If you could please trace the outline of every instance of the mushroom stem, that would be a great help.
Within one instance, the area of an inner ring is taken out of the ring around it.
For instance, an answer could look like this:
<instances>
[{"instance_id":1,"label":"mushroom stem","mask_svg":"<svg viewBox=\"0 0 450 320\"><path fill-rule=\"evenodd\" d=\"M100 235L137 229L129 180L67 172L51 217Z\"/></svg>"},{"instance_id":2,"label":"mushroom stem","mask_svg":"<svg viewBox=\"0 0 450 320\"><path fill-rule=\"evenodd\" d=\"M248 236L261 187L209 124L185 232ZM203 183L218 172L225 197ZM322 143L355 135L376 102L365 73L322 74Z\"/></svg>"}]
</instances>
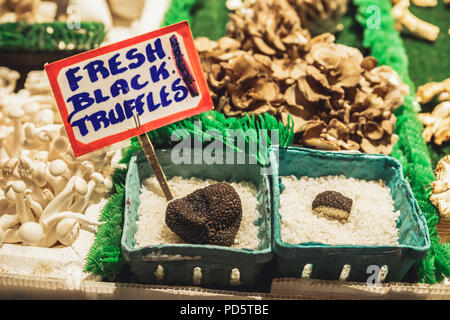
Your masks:
<instances>
[{"instance_id":1,"label":"mushroom stem","mask_svg":"<svg viewBox=\"0 0 450 320\"><path fill-rule=\"evenodd\" d=\"M75 212L84 212L85 209L88 203L96 185L96 181L90 181L87 185L87 191L85 195L79 197L73 204L70 208L70 211Z\"/></svg>"},{"instance_id":2,"label":"mushroom stem","mask_svg":"<svg viewBox=\"0 0 450 320\"><path fill-rule=\"evenodd\" d=\"M28 222L23 224L22 224L18 231L18 235L24 244L33 246L37 245L41 242L44 237L44 231L42 227L39 223L33 222Z\"/></svg>"},{"instance_id":3,"label":"mushroom stem","mask_svg":"<svg viewBox=\"0 0 450 320\"><path fill-rule=\"evenodd\" d=\"M20 221L19 216L16 214L5 214L1 216L0 217L0 229L5 230L6 230L16 225L21 222Z\"/></svg>"},{"instance_id":4,"label":"mushroom stem","mask_svg":"<svg viewBox=\"0 0 450 320\"><path fill-rule=\"evenodd\" d=\"M75 179L77 177L72 177L68 182L64 189L46 206L40 218L42 220L47 219L54 214L60 211L64 211L64 210L68 209L73 199L73 191Z\"/></svg>"},{"instance_id":5,"label":"mushroom stem","mask_svg":"<svg viewBox=\"0 0 450 320\"><path fill-rule=\"evenodd\" d=\"M56 230L55 228L57 240L64 245L67 246L71 245L75 240L78 236L80 229L80 223L73 219L69 218L64 218L66 219L62 219L56 226Z\"/></svg>"},{"instance_id":6,"label":"mushroom stem","mask_svg":"<svg viewBox=\"0 0 450 320\"><path fill-rule=\"evenodd\" d=\"M26 201L29 207L33 212L35 216L39 219L42 214L43 210L43 209L40 203L36 201L32 198L32 191L29 189L26 190L25 195Z\"/></svg>"},{"instance_id":7,"label":"mushroom stem","mask_svg":"<svg viewBox=\"0 0 450 320\"><path fill-rule=\"evenodd\" d=\"M9 111L8 115L12 120L14 124L14 131L12 137L12 141L10 141L10 147L9 154L11 158L18 157L20 153L22 145L25 139L21 118L24 116L23 110L15 107Z\"/></svg>"}]
</instances>

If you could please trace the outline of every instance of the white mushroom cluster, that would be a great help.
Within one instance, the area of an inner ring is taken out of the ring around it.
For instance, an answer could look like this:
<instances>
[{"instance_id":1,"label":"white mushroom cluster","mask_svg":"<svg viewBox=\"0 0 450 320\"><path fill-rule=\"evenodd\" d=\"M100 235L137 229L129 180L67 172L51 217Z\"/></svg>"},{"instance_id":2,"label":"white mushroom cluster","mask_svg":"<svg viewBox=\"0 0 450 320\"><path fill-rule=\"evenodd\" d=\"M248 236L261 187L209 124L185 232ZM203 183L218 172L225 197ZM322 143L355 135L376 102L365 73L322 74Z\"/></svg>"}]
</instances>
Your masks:
<instances>
[{"instance_id":1,"label":"white mushroom cluster","mask_svg":"<svg viewBox=\"0 0 450 320\"><path fill-rule=\"evenodd\" d=\"M86 218L84 214L86 208L96 199L108 192L112 186L110 175L113 169L110 163L116 151L102 151L77 158L73 154L44 71L34 71L29 73L24 88L17 93L13 92L18 76L17 72L5 69L0 69L0 242L0 246L4 243L19 243L25 245L44 247L51 247L59 243L66 246L70 246L77 237L82 224L93 225L100 224Z\"/></svg>"}]
</instances>

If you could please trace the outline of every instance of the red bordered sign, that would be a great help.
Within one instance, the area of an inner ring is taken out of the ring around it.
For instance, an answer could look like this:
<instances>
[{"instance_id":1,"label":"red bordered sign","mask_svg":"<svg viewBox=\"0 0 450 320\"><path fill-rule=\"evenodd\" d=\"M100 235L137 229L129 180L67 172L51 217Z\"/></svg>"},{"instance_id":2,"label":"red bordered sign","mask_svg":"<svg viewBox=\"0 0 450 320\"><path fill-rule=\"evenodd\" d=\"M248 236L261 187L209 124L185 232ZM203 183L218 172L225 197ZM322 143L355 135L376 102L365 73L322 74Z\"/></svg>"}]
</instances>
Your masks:
<instances>
[{"instance_id":1,"label":"red bordered sign","mask_svg":"<svg viewBox=\"0 0 450 320\"><path fill-rule=\"evenodd\" d=\"M188 22L184 21L152 32L76 55L47 65L45 67L61 116L75 155L79 156L95 150L206 111L212 109L213 105L201 67Z\"/></svg>"}]
</instances>

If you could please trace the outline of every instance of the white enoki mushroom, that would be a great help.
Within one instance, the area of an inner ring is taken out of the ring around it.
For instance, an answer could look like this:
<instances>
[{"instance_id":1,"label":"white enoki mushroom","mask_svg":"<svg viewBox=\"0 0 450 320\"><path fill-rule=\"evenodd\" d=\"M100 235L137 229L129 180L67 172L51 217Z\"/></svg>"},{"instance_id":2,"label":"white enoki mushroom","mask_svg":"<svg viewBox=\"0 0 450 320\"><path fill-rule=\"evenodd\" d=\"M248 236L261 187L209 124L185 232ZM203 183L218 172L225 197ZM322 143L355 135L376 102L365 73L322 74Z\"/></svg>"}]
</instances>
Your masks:
<instances>
[{"instance_id":1,"label":"white enoki mushroom","mask_svg":"<svg viewBox=\"0 0 450 320\"><path fill-rule=\"evenodd\" d=\"M82 224L96 226L100 223L85 218L84 212L93 202L112 188L112 182L109 176L111 170L110 165L114 152L102 150L84 157L76 158L73 153L44 72L31 72L24 88L17 93L12 93L19 74L8 69L0 67L0 246L4 243L17 243L34 246L50 247L59 242L64 245L71 245L78 235Z\"/></svg>"}]
</instances>

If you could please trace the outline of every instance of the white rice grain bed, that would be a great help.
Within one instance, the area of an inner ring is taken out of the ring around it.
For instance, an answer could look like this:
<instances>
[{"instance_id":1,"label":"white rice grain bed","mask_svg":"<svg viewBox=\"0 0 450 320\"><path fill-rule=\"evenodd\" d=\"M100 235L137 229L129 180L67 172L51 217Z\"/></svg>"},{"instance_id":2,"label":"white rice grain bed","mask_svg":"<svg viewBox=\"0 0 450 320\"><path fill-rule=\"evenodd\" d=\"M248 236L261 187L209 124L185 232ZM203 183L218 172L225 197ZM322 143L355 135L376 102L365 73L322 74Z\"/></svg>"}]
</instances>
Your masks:
<instances>
[{"instance_id":1,"label":"white rice grain bed","mask_svg":"<svg viewBox=\"0 0 450 320\"><path fill-rule=\"evenodd\" d=\"M286 176L281 178L285 189L280 196L281 234L283 242L294 244L309 242L318 242L326 244L339 245L398 245L398 230L395 225L400 213L394 210L394 202L390 194L390 189L377 181L368 181L349 178L342 176L329 176L317 178L303 177L299 179L294 176ZM312 203L316 195L327 190L337 191L353 200L352 208L347 222L343 223L316 215L312 210Z\"/></svg>"},{"instance_id":2,"label":"white rice grain bed","mask_svg":"<svg viewBox=\"0 0 450 320\"><path fill-rule=\"evenodd\" d=\"M135 235L136 248L152 245L186 243L169 229L165 222L165 214L167 203L160 187L155 177L150 177L143 182L140 198L140 205L138 209L139 220L137 222L137 231ZM252 183L243 181L239 183L230 183L235 189L241 199L242 209L242 220L234 242L231 247L241 249L258 249L259 242L258 235L258 227L253 223L258 219L259 215L257 208L257 187ZM168 180L168 184L175 199L183 197L196 190L218 182L213 180L204 180L194 177L186 179L179 177L174 177Z\"/></svg>"}]
</instances>

